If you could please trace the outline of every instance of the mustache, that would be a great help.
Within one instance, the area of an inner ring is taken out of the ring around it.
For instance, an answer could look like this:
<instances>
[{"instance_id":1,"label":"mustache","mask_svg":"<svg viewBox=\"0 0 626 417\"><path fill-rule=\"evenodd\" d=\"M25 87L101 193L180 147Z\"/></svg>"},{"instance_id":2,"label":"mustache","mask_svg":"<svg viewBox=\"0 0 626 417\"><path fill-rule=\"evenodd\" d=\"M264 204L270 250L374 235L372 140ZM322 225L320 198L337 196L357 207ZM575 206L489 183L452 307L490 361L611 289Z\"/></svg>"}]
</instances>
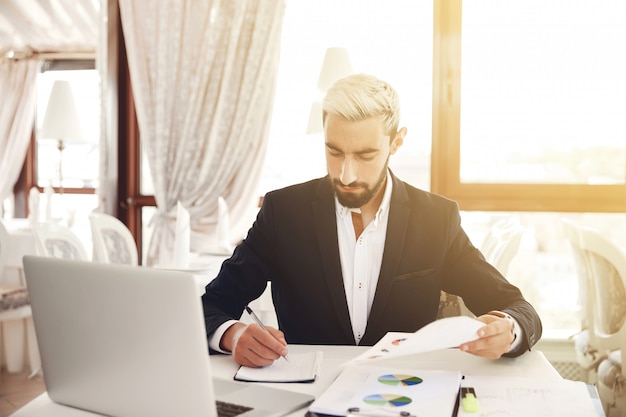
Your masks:
<instances>
[{"instance_id":1,"label":"mustache","mask_svg":"<svg viewBox=\"0 0 626 417\"><path fill-rule=\"evenodd\" d=\"M349 184L344 184L338 179L333 179L332 183L336 186L344 187L342 186L351 187L358 187L367 188L367 184L359 182L356 181Z\"/></svg>"}]
</instances>

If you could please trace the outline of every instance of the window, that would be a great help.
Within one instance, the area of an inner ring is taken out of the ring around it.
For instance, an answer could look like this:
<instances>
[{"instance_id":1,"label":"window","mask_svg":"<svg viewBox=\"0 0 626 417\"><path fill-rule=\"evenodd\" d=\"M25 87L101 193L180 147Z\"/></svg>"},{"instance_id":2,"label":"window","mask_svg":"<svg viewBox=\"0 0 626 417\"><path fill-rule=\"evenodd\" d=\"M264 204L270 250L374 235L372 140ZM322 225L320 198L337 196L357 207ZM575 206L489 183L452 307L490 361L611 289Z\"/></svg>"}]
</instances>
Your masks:
<instances>
[{"instance_id":1,"label":"window","mask_svg":"<svg viewBox=\"0 0 626 417\"><path fill-rule=\"evenodd\" d=\"M617 52L626 45L626 4L618 1L596 2L540 1L486 1L464 0L453 0L436 2L435 86L435 145L433 149L433 190L455 199L467 210L502 210L608 212L626 210L626 200L622 197L626 191L626 123L623 116L626 112L626 61Z\"/></svg>"},{"instance_id":2,"label":"window","mask_svg":"<svg viewBox=\"0 0 626 417\"><path fill-rule=\"evenodd\" d=\"M45 220L48 209L53 220L61 220L71 227L88 247L91 240L87 216L99 204L94 189L98 186L99 170L100 104L99 95L99 76L94 67L94 60L87 61L51 61L43 64L43 69L37 79L36 142L36 186L43 190L50 188L54 190L54 194L43 193L40 199L43 208L40 212L40 220ZM55 80L64 80L69 82L75 101L83 135L83 141L64 141L64 149L60 152L58 139L40 137L39 132L42 125L52 87ZM62 164L62 185L60 181L60 164Z\"/></svg>"},{"instance_id":3,"label":"window","mask_svg":"<svg viewBox=\"0 0 626 417\"><path fill-rule=\"evenodd\" d=\"M626 44L626 5L619 1L594 2L590 1L539 0L445 0L435 3L432 190L457 200L463 210L464 226L477 246L481 244L481 235L494 219L505 214L518 216L526 230L525 237L507 278L520 287L542 317L546 336L567 337L580 329L578 289L572 256L560 228L560 218L567 217L580 224L599 228L621 246L626 230L622 212L626 209L626 151L626 124L623 116L626 112L626 61L618 53Z\"/></svg>"}]
</instances>

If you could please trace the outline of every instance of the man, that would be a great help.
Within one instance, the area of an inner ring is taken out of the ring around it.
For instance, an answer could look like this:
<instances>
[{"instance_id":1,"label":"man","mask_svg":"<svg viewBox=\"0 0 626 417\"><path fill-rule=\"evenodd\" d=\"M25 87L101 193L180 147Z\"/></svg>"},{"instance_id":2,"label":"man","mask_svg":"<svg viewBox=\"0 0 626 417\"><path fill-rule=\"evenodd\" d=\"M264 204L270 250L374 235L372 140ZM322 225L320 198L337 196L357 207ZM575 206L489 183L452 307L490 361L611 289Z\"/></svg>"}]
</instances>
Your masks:
<instances>
[{"instance_id":1,"label":"man","mask_svg":"<svg viewBox=\"0 0 626 417\"><path fill-rule=\"evenodd\" d=\"M441 290L461 296L470 310L486 325L478 331L477 340L464 343L459 349L493 360L503 355L517 356L529 349L541 336L541 322L535 310L523 297L474 247L461 227L458 204L443 197L414 188L395 177L388 167L389 159L403 143L408 129L399 127L399 99L395 90L385 82L368 75L352 75L338 81L329 89L323 104L323 119L328 176L268 193L248 235L207 288L203 300L208 343L214 351L230 352L237 363L249 366L266 366L287 353L286 344L374 345L387 331L413 332L436 319ZM237 321L247 303L261 295L270 280L272 295L280 330L271 328L267 331L255 324L248 325Z\"/></svg>"}]
</instances>

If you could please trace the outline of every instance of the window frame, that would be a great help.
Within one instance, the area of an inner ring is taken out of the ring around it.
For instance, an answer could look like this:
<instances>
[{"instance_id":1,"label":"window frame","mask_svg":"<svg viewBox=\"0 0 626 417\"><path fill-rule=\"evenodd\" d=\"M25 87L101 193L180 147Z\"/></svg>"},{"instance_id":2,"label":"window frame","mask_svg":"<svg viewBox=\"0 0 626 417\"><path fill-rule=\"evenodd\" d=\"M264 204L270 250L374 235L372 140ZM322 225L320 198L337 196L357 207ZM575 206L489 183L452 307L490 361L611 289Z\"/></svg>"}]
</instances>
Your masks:
<instances>
[{"instance_id":1,"label":"window frame","mask_svg":"<svg viewBox=\"0 0 626 417\"><path fill-rule=\"evenodd\" d=\"M550 212L619 212L626 211L626 184L599 185L550 183L545 184L495 183L463 183L460 178L461 146L460 132L462 19L462 0L443 0L434 2L433 73L433 130L431 164L431 191L448 197L457 201L462 210L473 211L527 211Z\"/></svg>"}]
</instances>

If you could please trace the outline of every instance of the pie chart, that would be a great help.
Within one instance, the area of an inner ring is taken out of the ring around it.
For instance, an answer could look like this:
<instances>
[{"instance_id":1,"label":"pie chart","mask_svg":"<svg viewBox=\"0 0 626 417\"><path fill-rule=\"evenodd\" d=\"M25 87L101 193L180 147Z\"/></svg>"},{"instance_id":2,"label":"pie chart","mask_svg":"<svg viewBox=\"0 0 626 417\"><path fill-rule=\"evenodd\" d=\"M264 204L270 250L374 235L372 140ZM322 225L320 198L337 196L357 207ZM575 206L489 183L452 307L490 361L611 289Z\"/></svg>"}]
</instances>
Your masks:
<instances>
[{"instance_id":1,"label":"pie chart","mask_svg":"<svg viewBox=\"0 0 626 417\"><path fill-rule=\"evenodd\" d=\"M377 380L381 383L386 385L395 386L411 386L419 384L423 382L423 379L415 376L410 375L398 374L388 374L380 376Z\"/></svg>"},{"instance_id":2,"label":"pie chart","mask_svg":"<svg viewBox=\"0 0 626 417\"><path fill-rule=\"evenodd\" d=\"M385 406L400 407L405 406L411 403L412 399L408 397L396 394L374 394L364 397L363 400L364 402L370 405L377 406Z\"/></svg>"}]
</instances>

